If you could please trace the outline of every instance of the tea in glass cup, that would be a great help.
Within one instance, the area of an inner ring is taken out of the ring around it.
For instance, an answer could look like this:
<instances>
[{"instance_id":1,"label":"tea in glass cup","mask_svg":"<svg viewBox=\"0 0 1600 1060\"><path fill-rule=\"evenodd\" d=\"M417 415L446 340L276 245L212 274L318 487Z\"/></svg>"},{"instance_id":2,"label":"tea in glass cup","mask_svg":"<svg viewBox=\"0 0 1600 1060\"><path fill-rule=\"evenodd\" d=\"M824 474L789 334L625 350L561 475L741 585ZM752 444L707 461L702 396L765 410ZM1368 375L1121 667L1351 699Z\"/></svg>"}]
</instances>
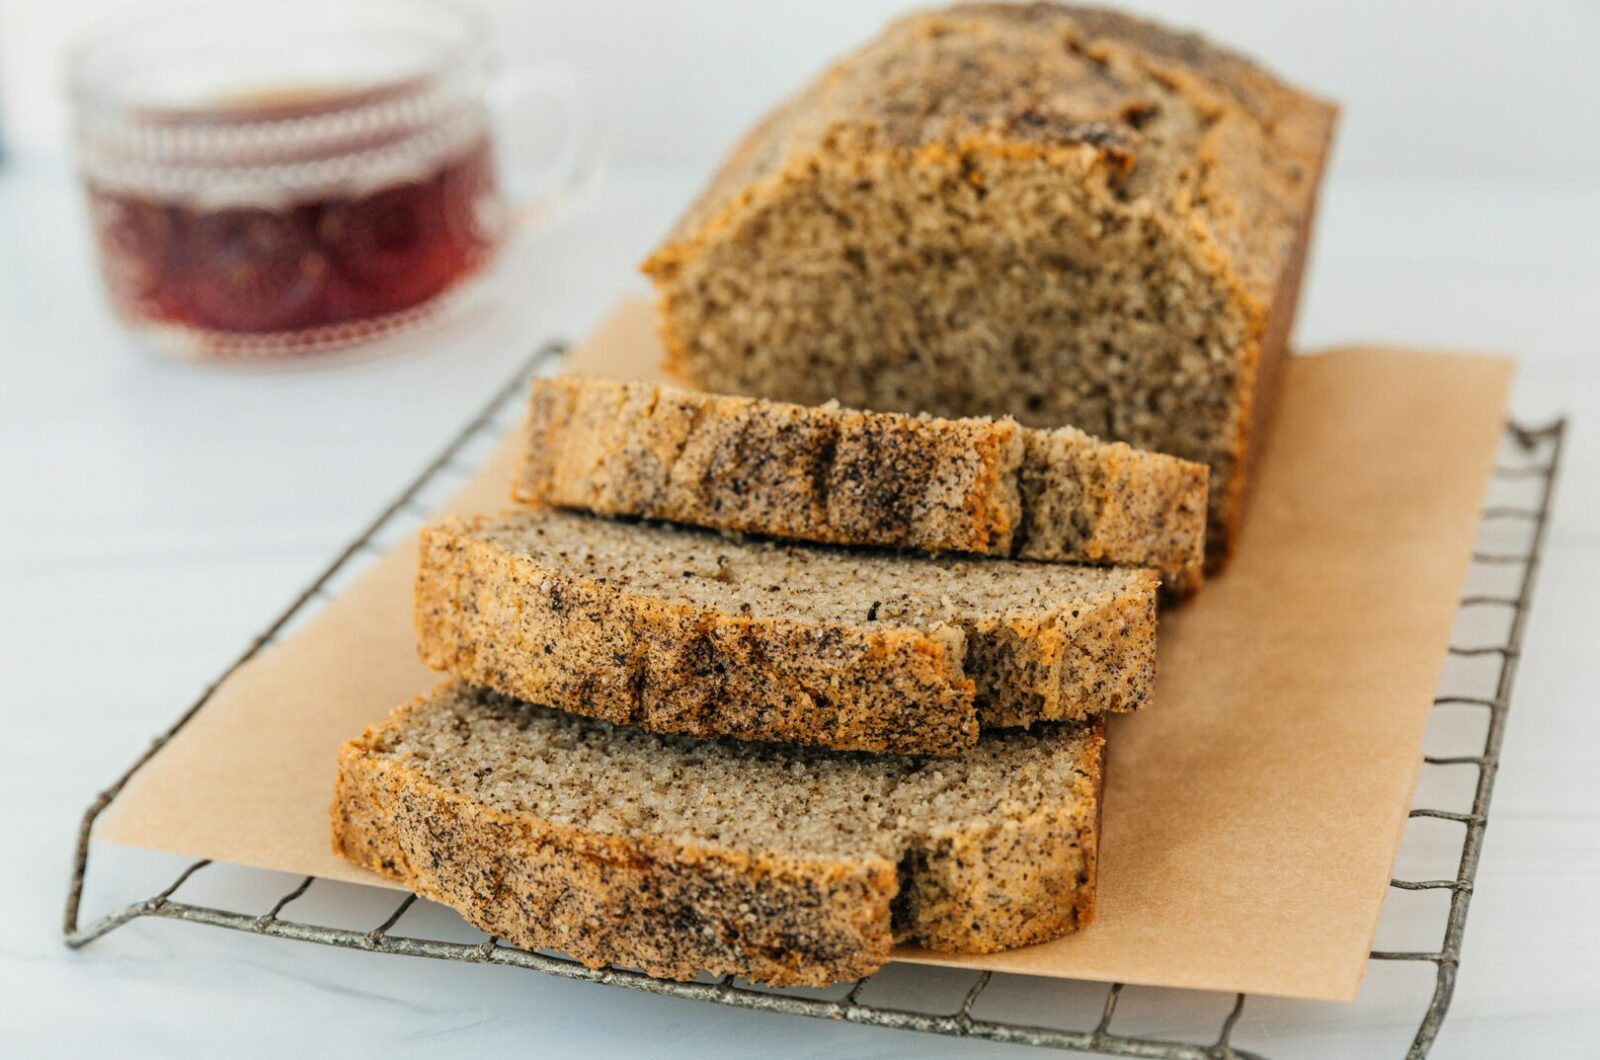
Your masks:
<instances>
[{"instance_id":1,"label":"tea in glass cup","mask_svg":"<svg viewBox=\"0 0 1600 1060\"><path fill-rule=\"evenodd\" d=\"M106 291L119 318L146 343L169 353L197 357L310 353L384 338L436 318L474 287L512 226L495 163L497 120L488 100L496 79L482 26L466 10L427 0L358 0L352 3L282 2L169 9L101 34L78 49L71 62L75 136ZM566 145L550 162L560 173L546 197L567 193L588 168L590 131L571 79L547 74L520 80L511 108L554 100L568 116Z\"/></svg>"}]
</instances>

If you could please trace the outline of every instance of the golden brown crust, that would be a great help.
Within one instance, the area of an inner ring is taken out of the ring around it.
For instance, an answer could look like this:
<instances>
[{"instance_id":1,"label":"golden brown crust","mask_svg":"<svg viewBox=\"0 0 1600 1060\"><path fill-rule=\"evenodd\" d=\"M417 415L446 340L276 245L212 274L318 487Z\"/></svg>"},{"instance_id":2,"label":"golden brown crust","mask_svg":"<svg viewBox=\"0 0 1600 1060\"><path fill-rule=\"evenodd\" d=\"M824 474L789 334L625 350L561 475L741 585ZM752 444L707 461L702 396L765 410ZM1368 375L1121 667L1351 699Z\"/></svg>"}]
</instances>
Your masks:
<instances>
[{"instance_id":1,"label":"golden brown crust","mask_svg":"<svg viewBox=\"0 0 1600 1060\"><path fill-rule=\"evenodd\" d=\"M1242 409L1232 446L1239 472L1226 478L1221 523L1225 532L1207 538L1207 570L1219 571L1234 554L1254 469L1272 424L1287 357L1318 202L1318 185L1313 183L1294 228L1292 249L1278 280L1251 365L1251 381L1241 383L1239 399ZM1307 148L1314 159L1313 172L1321 173L1331 138L1333 113L1330 109L1319 134L1311 138Z\"/></svg>"},{"instance_id":2,"label":"golden brown crust","mask_svg":"<svg viewBox=\"0 0 1600 1060\"><path fill-rule=\"evenodd\" d=\"M718 835L666 837L637 827L620 832L589 824L560 824L519 803L514 810L442 775L435 756L460 754L444 737L425 738L429 762L398 749L408 730L425 731L430 711L455 711L440 727L453 734L470 723L460 712L543 709L482 699L487 694L448 684L398 711L340 749L331 812L333 852L454 909L479 929L520 947L562 950L590 967L637 966L654 975L685 980L705 971L779 985L820 985L872 974L886 961L894 941L958 952L990 952L1048 940L1085 926L1093 919L1104 738L1099 722L1043 744L1029 734L985 738L1046 748L1069 779L1011 806L1003 790L974 800L994 810L947 820L925 832L849 839L844 850L826 854L795 854L776 833L771 848L731 845ZM717 747L660 738L647 754L682 761L669 782L717 795L722 777ZM456 763L470 775L507 773L530 753L511 743L496 751L500 758ZM882 790L880 760L855 755L863 797ZM806 784L807 763L789 763L775 747L767 770ZM624 764L613 777L578 775L577 784L633 782ZM1024 753L1013 767L1025 773L1039 768ZM850 814L853 795L829 811Z\"/></svg>"},{"instance_id":3,"label":"golden brown crust","mask_svg":"<svg viewBox=\"0 0 1600 1060\"><path fill-rule=\"evenodd\" d=\"M1155 568L1169 592L1185 596L1202 583L1207 477L1205 466L1096 439L1079 432L1024 429L1013 420L943 419L705 394L668 387L563 377L534 381L523 464L513 491L516 500L618 515L642 516L719 529L836 544L1011 555L1046 561Z\"/></svg>"}]
</instances>

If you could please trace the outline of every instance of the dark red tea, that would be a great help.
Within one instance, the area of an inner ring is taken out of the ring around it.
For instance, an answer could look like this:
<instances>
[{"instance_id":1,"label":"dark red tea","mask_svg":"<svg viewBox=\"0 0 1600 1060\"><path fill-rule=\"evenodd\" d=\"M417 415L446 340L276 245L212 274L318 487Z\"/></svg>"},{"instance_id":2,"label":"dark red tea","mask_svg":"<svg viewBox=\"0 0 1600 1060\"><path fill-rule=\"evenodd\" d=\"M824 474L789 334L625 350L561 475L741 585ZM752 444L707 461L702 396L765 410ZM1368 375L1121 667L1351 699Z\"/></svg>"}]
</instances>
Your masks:
<instances>
[{"instance_id":1,"label":"dark red tea","mask_svg":"<svg viewBox=\"0 0 1600 1060\"><path fill-rule=\"evenodd\" d=\"M165 324L225 333L254 334L297 331L388 318L425 305L479 270L491 254L498 234L490 212L496 202L492 159L487 138L445 160L421 179L357 193L330 191L271 208L249 205L206 206L166 201L89 184L89 196L106 279L118 312L135 324Z\"/></svg>"}]
</instances>

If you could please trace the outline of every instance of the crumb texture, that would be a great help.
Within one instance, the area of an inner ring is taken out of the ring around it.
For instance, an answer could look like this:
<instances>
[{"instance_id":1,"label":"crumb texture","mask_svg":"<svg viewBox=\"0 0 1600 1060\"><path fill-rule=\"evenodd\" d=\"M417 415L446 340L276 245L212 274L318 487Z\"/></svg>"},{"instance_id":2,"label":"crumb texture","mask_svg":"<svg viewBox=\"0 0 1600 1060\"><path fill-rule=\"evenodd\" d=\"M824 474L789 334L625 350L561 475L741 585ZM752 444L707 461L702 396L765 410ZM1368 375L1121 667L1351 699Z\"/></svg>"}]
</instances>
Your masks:
<instances>
[{"instance_id":1,"label":"crumb texture","mask_svg":"<svg viewBox=\"0 0 1600 1060\"><path fill-rule=\"evenodd\" d=\"M526 502L833 544L1024 556L1029 559L1154 568L1169 591L1181 594L1196 590L1203 577L1207 474L1206 466L1103 441L1071 428L1048 431L1022 427L1013 419L948 419L707 394L647 384L556 377L535 381L516 498Z\"/></svg>"},{"instance_id":2,"label":"crumb texture","mask_svg":"<svg viewBox=\"0 0 1600 1060\"><path fill-rule=\"evenodd\" d=\"M521 947L559 949L593 967L624 965L680 980L707 971L781 985L819 985L869 974L884 963L895 941L960 952L985 952L1053 939L1093 918L1102 740L1098 722L1043 725L1035 731L988 735L956 759L852 754L651 734L516 701L466 684L452 682L341 748L332 814L335 852L457 910L474 926Z\"/></svg>"},{"instance_id":3,"label":"crumb texture","mask_svg":"<svg viewBox=\"0 0 1600 1060\"><path fill-rule=\"evenodd\" d=\"M1240 516L1245 473L1286 342L1309 221L1335 111L1232 53L1189 35L1105 10L1041 3L965 5L897 20L878 38L831 67L751 130L644 268L658 286L669 371L699 388L815 404L831 399L859 408L959 417L1007 414L1034 428L1065 425L1210 467L1208 554L1214 563L1226 556Z\"/></svg>"}]
</instances>

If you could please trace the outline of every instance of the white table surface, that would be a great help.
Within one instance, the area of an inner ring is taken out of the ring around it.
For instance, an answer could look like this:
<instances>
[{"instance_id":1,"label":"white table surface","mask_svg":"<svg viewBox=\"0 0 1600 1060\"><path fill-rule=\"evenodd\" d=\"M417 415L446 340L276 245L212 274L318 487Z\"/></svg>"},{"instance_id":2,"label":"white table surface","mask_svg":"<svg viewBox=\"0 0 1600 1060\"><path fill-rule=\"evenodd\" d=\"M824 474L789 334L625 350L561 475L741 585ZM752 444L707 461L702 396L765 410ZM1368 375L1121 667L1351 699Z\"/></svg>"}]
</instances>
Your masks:
<instances>
[{"instance_id":1,"label":"white table surface","mask_svg":"<svg viewBox=\"0 0 1600 1060\"><path fill-rule=\"evenodd\" d=\"M641 286L633 267L694 189L699 175L681 171L611 173L565 218L527 239L503 262L499 311L398 357L278 371L182 366L146 356L116 331L94 290L80 205L59 159L19 158L0 176L0 679L7 725L0 746L0 1054L345 1053L403 1055L610 1053L659 1057L989 1055L1023 1050L695 1005L502 969L376 957L157 921L137 921L76 954L61 946L59 924L74 834L83 807L429 457L539 339L583 334L622 292ZM1591 188L1349 186L1333 178L1326 200L1298 334L1301 348L1366 339L1517 353L1523 357L1512 410L1529 421L1568 411L1575 426L1516 697L1455 1000L1435 1056L1600 1056L1600 621L1600 263L1600 193ZM1414 1029L1424 993L1375 974L1354 1007L1251 1000L1237 1040L1277 1056L1395 1055ZM1129 991L1127 1031L1204 1034L1230 999L1168 991ZM116 870L114 883L171 873L168 861L146 857ZM90 890L88 914L141 895Z\"/></svg>"}]
</instances>

